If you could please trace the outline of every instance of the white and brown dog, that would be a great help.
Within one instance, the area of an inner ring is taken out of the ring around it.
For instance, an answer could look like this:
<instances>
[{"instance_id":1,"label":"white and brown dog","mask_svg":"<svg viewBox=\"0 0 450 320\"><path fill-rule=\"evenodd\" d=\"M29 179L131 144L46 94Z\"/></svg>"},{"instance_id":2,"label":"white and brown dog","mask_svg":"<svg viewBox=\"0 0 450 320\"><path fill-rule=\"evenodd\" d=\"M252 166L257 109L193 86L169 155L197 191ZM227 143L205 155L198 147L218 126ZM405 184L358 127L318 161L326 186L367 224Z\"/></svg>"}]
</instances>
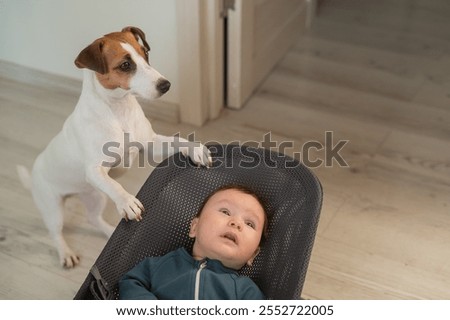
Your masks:
<instances>
[{"instance_id":1,"label":"white and brown dog","mask_svg":"<svg viewBox=\"0 0 450 320\"><path fill-rule=\"evenodd\" d=\"M171 144L176 138L159 135L154 132L135 96L150 99L158 98L169 90L171 84L160 73L150 66L148 59L149 46L142 31L135 27L128 27L119 32L110 33L97 40L80 52L75 61L77 67L85 69L81 96L73 112L66 120L62 129L37 158L34 164L31 177L25 167L19 167L19 174L23 182L31 188L34 200L56 245L62 265L70 269L79 263L79 257L68 246L62 234L63 224L63 205L65 197L76 194L85 205L89 221L110 237L114 228L103 220L102 215L106 202L106 195L114 202L119 213L126 219L140 220L144 209L140 201L130 194L116 181L109 176L114 166L104 166L110 160L103 149L106 143L113 142L120 146L117 151L121 156L122 163L117 163L118 167L133 160L139 152L136 148L125 149L124 134L128 135L130 142L137 142L133 146L140 145L154 150L140 150L141 152L172 153L179 151L188 156L197 164L207 166L212 162L206 146L199 144L189 146L185 139L177 138L186 145L178 150ZM163 148L163 143L170 148Z\"/></svg>"}]
</instances>

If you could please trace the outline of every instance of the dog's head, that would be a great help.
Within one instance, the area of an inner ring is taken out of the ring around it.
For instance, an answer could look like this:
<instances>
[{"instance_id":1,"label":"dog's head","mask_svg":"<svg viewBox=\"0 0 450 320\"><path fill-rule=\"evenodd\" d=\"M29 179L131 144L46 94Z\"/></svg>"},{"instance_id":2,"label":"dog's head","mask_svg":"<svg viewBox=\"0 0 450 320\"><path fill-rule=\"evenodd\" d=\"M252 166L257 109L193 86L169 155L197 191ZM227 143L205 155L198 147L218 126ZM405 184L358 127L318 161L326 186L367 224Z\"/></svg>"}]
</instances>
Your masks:
<instances>
[{"instance_id":1,"label":"dog's head","mask_svg":"<svg viewBox=\"0 0 450 320\"><path fill-rule=\"evenodd\" d=\"M114 90L119 88L148 99L154 99L159 97L170 89L170 82L166 79L156 70L150 66L148 54L150 50L144 33L141 29L134 27L126 27L120 32L116 32L108 34L98 39L81 51L75 61L75 65L79 68L86 68L96 72L96 76L100 84L107 89Z\"/></svg>"}]
</instances>

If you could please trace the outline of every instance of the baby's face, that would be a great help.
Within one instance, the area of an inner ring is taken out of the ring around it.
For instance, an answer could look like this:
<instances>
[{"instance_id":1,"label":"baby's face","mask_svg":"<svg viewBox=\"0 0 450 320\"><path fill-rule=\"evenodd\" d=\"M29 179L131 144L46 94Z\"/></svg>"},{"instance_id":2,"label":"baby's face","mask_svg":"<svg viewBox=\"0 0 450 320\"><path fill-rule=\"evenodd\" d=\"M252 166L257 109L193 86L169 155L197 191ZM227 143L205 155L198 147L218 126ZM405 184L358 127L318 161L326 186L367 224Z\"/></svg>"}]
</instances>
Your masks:
<instances>
[{"instance_id":1,"label":"baby's face","mask_svg":"<svg viewBox=\"0 0 450 320\"><path fill-rule=\"evenodd\" d=\"M193 254L194 258L199 259L207 258L220 260L224 266L237 270L243 267L246 263L251 264L254 258L259 253L259 245L261 238L265 220L264 211L259 202L253 196L237 190L229 189L218 192L211 197L205 205L199 217L193 220L191 225L190 236L196 238L193 249Z\"/></svg>"}]
</instances>

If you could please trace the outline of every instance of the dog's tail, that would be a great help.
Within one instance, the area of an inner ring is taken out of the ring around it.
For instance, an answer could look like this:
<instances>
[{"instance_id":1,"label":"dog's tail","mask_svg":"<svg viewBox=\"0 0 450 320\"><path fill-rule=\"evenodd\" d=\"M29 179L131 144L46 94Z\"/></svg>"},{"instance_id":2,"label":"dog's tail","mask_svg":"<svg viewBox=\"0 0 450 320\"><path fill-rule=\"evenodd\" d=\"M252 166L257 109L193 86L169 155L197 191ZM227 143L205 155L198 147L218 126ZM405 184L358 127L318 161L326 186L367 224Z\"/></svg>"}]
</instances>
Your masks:
<instances>
[{"instance_id":1,"label":"dog's tail","mask_svg":"<svg viewBox=\"0 0 450 320\"><path fill-rule=\"evenodd\" d=\"M31 188L31 178L29 170L24 166L20 165L17 165L16 167L19 178L21 182L25 188L30 190Z\"/></svg>"}]
</instances>

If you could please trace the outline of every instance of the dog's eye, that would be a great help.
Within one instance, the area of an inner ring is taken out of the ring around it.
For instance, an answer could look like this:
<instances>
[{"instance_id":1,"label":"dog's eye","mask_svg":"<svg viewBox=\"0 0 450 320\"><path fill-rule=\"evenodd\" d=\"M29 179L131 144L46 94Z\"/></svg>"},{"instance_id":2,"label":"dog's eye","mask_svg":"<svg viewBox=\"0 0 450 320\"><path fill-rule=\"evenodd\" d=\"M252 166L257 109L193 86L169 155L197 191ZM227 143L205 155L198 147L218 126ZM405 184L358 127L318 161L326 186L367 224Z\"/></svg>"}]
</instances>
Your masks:
<instances>
[{"instance_id":1,"label":"dog's eye","mask_svg":"<svg viewBox=\"0 0 450 320\"><path fill-rule=\"evenodd\" d=\"M125 72L130 71L131 69L131 63L128 61L123 62L120 66L120 69Z\"/></svg>"}]
</instances>

